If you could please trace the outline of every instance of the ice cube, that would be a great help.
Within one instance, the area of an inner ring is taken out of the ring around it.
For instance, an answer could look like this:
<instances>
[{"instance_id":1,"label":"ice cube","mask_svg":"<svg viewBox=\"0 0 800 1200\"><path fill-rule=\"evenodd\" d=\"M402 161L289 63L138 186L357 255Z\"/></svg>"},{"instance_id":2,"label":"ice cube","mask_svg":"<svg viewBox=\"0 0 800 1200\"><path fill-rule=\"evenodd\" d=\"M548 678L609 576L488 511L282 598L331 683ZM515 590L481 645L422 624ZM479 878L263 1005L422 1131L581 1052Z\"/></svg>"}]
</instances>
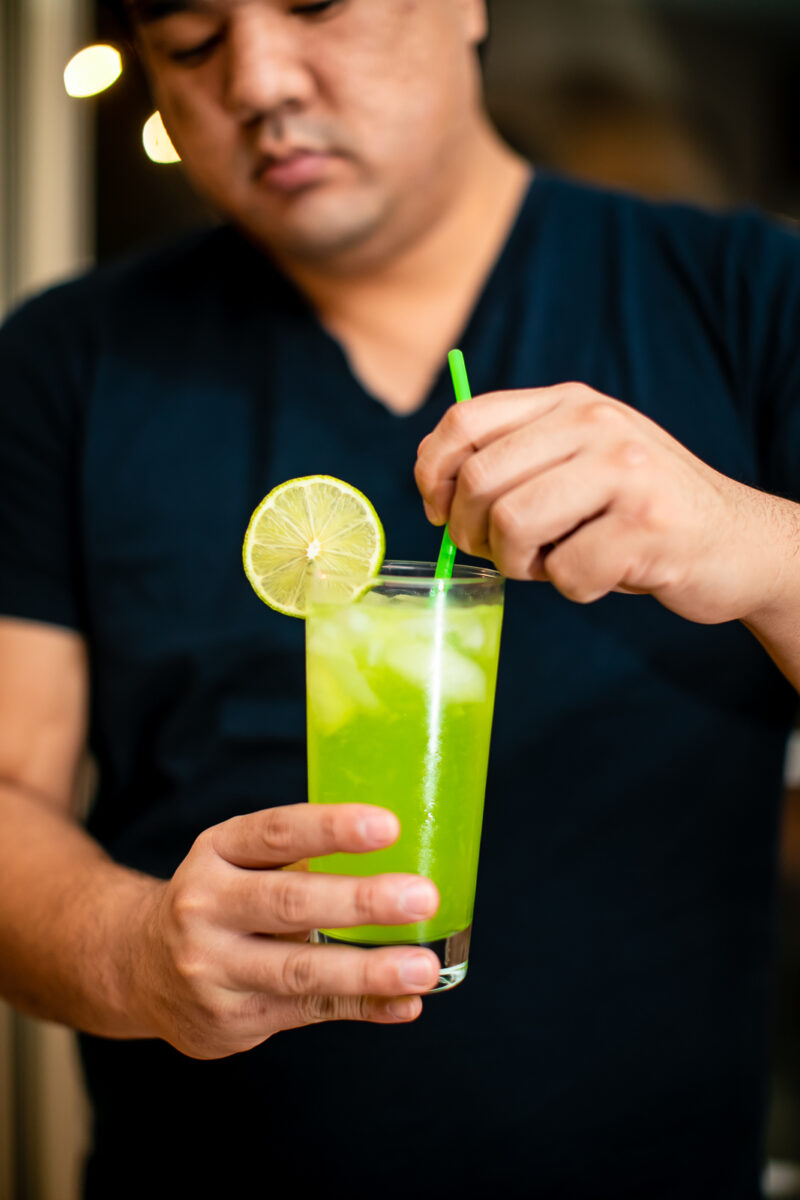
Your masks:
<instances>
[{"instance_id":1,"label":"ice cube","mask_svg":"<svg viewBox=\"0 0 800 1200\"><path fill-rule=\"evenodd\" d=\"M312 657L309 661L307 677L309 707L323 732L330 734L341 728L361 711L375 712L381 708L380 702L354 662L344 656L329 655L323 660Z\"/></svg>"},{"instance_id":2,"label":"ice cube","mask_svg":"<svg viewBox=\"0 0 800 1200\"><path fill-rule=\"evenodd\" d=\"M465 703L479 703L485 701L487 691L485 674L481 668L471 659L461 654L450 647L444 647L441 658L441 673L443 694L450 702Z\"/></svg>"},{"instance_id":3,"label":"ice cube","mask_svg":"<svg viewBox=\"0 0 800 1200\"><path fill-rule=\"evenodd\" d=\"M339 638L336 630L331 628L330 624L320 625L308 621L306 629L306 642L308 653L316 658L326 658L332 654L336 654Z\"/></svg>"},{"instance_id":4,"label":"ice cube","mask_svg":"<svg viewBox=\"0 0 800 1200\"><path fill-rule=\"evenodd\" d=\"M347 626L350 631L361 634L366 633L370 628L372 623L369 614L365 612L356 606L351 607L353 608L347 610Z\"/></svg>"},{"instance_id":5,"label":"ice cube","mask_svg":"<svg viewBox=\"0 0 800 1200\"><path fill-rule=\"evenodd\" d=\"M311 717L317 724L322 732L329 734L335 732L349 721L355 710L353 702L339 686L336 678L321 661L310 661L307 674L308 702Z\"/></svg>"},{"instance_id":6,"label":"ice cube","mask_svg":"<svg viewBox=\"0 0 800 1200\"><path fill-rule=\"evenodd\" d=\"M484 648L486 641L486 627L477 609L463 609L452 614L450 626L448 631L456 645L463 649L477 654Z\"/></svg>"},{"instance_id":7,"label":"ice cube","mask_svg":"<svg viewBox=\"0 0 800 1200\"><path fill-rule=\"evenodd\" d=\"M408 682L430 694L435 694L437 682L440 688L442 699L448 702L469 703L482 702L486 697L486 679L484 673L477 664L449 646L443 646L437 651L432 642L416 641L390 647L385 657L388 666Z\"/></svg>"}]
</instances>

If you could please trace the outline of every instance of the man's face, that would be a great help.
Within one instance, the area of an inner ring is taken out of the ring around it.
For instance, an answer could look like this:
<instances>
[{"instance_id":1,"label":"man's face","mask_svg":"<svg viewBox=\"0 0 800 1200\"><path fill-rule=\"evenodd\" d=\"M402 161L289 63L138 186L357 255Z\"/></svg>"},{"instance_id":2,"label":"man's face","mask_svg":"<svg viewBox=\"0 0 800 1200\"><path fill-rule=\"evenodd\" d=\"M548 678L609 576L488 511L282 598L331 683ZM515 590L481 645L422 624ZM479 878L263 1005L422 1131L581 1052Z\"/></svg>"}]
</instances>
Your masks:
<instances>
[{"instance_id":1,"label":"man's face","mask_svg":"<svg viewBox=\"0 0 800 1200\"><path fill-rule=\"evenodd\" d=\"M140 47L159 109L192 183L217 208L262 243L289 256L316 262L367 245L412 237L414 223L430 218L446 199L477 123L479 91L474 49L485 33L485 0L198 0L189 6L150 0L131 0Z\"/></svg>"}]
</instances>

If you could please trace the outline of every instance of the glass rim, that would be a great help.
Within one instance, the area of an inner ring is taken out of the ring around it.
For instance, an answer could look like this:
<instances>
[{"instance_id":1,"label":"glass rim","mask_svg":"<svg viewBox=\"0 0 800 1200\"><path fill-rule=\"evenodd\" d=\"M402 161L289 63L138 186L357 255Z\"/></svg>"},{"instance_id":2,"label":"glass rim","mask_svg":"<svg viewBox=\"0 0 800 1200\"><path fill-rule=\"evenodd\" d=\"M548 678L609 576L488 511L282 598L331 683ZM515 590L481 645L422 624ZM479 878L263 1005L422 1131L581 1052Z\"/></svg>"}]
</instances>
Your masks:
<instances>
[{"instance_id":1,"label":"glass rim","mask_svg":"<svg viewBox=\"0 0 800 1200\"><path fill-rule=\"evenodd\" d=\"M437 563L411 560L398 559L384 561L378 573L364 582L364 590L383 584L397 584L402 582L403 586L430 590L435 585L495 585L505 583L505 577L493 568L475 566L467 564L455 564L452 577L438 580L435 577ZM329 570L319 569L316 574L319 579L344 580L348 577Z\"/></svg>"}]
</instances>

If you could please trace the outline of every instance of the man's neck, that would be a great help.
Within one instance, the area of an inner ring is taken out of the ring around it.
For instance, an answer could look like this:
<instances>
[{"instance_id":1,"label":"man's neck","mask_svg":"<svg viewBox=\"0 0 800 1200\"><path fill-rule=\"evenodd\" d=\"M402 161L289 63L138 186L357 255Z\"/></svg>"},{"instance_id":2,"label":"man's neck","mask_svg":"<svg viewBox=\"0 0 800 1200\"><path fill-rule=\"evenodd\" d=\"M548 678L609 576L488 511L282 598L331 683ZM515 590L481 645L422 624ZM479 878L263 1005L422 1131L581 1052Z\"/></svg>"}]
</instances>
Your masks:
<instances>
[{"instance_id":1,"label":"man's neck","mask_svg":"<svg viewBox=\"0 0 800 1200\"><path fill-rule=\"evenodd\" d=\"M309 299L323 325L339 341L362 385L396 413L411 412L423 402L445 355L464 328L512 226L531 176L529 165L512 153L487 126L476 139L462 187L454 186L449 204L419 234L393 253L356 270L334 270L286 260L279 264Z\"/></svg>"}]
</instances>

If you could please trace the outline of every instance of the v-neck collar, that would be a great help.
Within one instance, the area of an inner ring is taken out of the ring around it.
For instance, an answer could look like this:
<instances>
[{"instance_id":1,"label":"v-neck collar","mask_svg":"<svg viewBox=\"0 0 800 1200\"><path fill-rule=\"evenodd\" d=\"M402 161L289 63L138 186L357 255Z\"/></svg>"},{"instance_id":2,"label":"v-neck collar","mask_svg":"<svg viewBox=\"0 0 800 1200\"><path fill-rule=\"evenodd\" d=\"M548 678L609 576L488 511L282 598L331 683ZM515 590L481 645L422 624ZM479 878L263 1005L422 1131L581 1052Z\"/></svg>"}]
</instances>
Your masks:
<instances>
[{"instance_id":1,"label":"v-neck collar","mask_svg":"<svg viewBox=\"0 0 800 1200\"><path fill-rule=\"evenodd\" d=\"M522 195L502 248L488 271L471 310L454 345L462 348L469 364L469 347L474 343L485 312L493 302L493 295L505 272L506 264L513 258L516 244L526 223L536 189L538 170L532 168L532 175ZM442 363L421 403L408 412L396 412L364 385L358 374L354 371L344 347L338 339L326 329L308 301L303 297L307 310L312 317L319 332L351 379L353 387L360 399L368 403L390 422L408 422L426 411L444 389L450 389L449 367L446 358Z\"/></svg>"},{"instance_id":2,"label":"v-neck collar","mask_svg":"<svg viewBox=\"0 0 800 1200\"><path fill-rule=\"evenodd\" d=\"M289 301L293 310L309 322L321 344L321 354L328 358L330 369L344 372L351 382L354 396L362 403L366 403L389 422L407 423L425 412L443 391L449 392L449 372L446 358L440 367L420 405L406 413L396 412L367 388L353 368L343 345L323 324L308 298L290 278L281 272L270 262L269 266L281 283L284 303ZM543 174L539 168L532 168L532 175L523 194L503 245L486 276L460 335L454 343L464 350L469 365L469 349L476 341L485 316L495 302L495 293L506 273L506 266L513 260L518 242L522 236L533 208Z\"/></svg>"}]
</instances>

